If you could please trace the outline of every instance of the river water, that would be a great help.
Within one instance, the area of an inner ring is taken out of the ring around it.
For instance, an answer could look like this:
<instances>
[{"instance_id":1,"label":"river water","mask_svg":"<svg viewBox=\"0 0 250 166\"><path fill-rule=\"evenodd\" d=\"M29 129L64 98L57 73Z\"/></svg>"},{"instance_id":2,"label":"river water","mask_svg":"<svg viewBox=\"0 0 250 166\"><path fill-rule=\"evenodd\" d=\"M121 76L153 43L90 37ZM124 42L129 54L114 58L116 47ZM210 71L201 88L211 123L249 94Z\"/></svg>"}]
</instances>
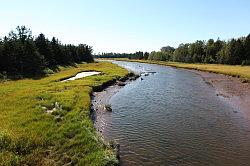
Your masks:
<instances>
[{"instance_id":1,"label":"river water","mask_svg":"<svg viewBox=\"0 0 250 166\"><path fill-rule=\"evenodd\" d=\"M137 73L148 71L157 73L143 76L137 80L127 85L112 97L109 101L114 112L108 112L97 117L103 135L106 140L116 140L120 145L121 165L250 165L250 123L240 112L229 105L223 98L216 96L215 90L202 79L199 75L185 70L157 65L129 62L114 61L112 62Z\"/></svg>"}]
</instances>

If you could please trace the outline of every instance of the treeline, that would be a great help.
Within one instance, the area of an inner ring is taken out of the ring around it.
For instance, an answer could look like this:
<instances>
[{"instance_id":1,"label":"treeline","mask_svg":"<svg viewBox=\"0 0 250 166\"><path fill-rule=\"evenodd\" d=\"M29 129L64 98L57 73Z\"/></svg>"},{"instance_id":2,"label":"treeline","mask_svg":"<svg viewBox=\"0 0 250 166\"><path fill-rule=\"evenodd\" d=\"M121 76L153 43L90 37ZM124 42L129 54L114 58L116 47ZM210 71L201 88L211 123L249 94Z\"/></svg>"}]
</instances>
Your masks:
<instances>
[{"instance_id":1,"label":"treeline","mask_svg":"<svg viewBox=\"0 0 250 166\"><path fill-rule=\"evenodd\" d=\"M111 53L113 52L109 53L103 53L96 55L93 56L96 58L121 58L136 59L148 59L149 53L147 52L143 53L145 52L137 51L139 52L131 53Z\"/></svg>"},{"instance_id":2,"label":"treeline","mask_svg":"<svg viewBox=\"0 0 250 166\"><path fill-rule=\"evenodd\" d=\"M75 63L86 62L93 62L92 51L92 47L85 44L80 44L77 46L69 44L66 45L61 43L58 39L54 37L50 40L46 38L44 34L41 34L34 38L30 29L29 29L24 26L18 26L15 31L11 31L8 36L6 36L2 39L0 39L0 74L15 76L19 75L24 76L31 76L44 74L47 69L56 69L60 65L71 65Z\"/></svg>"},{"instance_id":3,"label":"treeline","mask_svg":"<svg viewBox=\"0 0 250 166\"><path fill-rule=\"evenodd\" d=\"M193 43L180 44L178 48L174 48L169 46L165 47L162 47L160 51L156 52L151 52L149 56L149 60L170 61L182 62L191 63L215 63L235 65L250 65L250 33L249 36L236 39L232 39L226 42L219 39L215 41L213 39L209 39L207 42L199 40Z\"/></svg>"},{"instance_id":4,"label":"treeline","mask_svg":"<svg viewBox=\"0 0 250 166\"><path fill-rule=\"evenodd\" d=\"M221 64L240 65L250 65L250 33L247 37L243 37L236 39L232 39L228 41L223 41L218 38L215 42L213 39L209 39L207 42L199 40L193 43L180 44L177 49L170 46L162 47L160 51L154 51L150 53L137 52L133 54L128 54L122 53L124 54L114 53L103 53L96 56L96 57L101 58L118 58L141 59L146 59L158 61L170 61L190 63L217 63Z\"/></svg>"}]
</instances>

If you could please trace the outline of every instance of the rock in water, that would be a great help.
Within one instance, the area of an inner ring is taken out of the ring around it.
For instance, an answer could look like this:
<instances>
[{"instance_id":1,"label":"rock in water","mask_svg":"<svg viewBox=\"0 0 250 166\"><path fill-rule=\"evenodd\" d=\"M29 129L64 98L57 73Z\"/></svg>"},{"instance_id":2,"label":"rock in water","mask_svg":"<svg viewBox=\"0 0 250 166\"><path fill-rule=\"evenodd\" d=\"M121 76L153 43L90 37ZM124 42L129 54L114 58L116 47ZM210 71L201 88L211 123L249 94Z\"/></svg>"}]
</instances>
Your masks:
<instances>
[{"instance_id":1,"label":"rock in water","mask_svg":"<svg viewBox=\"0 0 250 166\"><path fill-rule=\"evenodd\" d=\"M109 112L113 112L112 111L111 105L105 105L105 110Z\"/></svg>"}]
</instances>

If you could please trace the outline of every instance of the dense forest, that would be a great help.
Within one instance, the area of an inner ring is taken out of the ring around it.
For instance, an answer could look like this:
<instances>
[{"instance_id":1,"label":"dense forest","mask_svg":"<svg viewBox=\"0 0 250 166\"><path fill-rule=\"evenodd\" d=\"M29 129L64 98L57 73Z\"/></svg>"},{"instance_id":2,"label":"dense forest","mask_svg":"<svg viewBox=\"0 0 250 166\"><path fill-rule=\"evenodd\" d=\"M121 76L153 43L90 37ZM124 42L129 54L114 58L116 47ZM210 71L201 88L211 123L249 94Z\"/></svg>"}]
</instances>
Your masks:
<instances>
[{"instance_id":1,"label":"dense forest","mask_svg":"<svg viewBox=\"0 0 250 166\"><path fill-rule=\"evenodd\" d=\"M6 36L0 40L0 75L2 76L6 75L11 76L35 76L45 74L47 71L55 69L61 65L72 65L76 63L85 62L93 62L92 51L92 47L85 44L80 44L77 46L70 44L65 45L61 43L58 39L54 37L50 40L43 34L38 35L37 37L33 37L31 30L23 26L18 26L15 31L11 31L8 36Z\"/></svg>"},{"instance_id":2,"label":"dense forest","mask_svg":"<svg viewBox=\"0 0 250 166\"><path fill-rule=\"evenodd\" d=\"M213 39L209 39L207 42L199 40L193 43L180 44L177 49L170 46L162 47L160 51L154 51L149 54L147 53L139 52L132 54L127 54L103 53L95 57L108 58L118 58L141 59L146 59L158 61L170 61L190 63L215 63L235 65L250 65L250 33L247 37L243 37L236 39L232 39L228 41L223 41L218 38L215 42Z\"/></svg>"}]
</instances>

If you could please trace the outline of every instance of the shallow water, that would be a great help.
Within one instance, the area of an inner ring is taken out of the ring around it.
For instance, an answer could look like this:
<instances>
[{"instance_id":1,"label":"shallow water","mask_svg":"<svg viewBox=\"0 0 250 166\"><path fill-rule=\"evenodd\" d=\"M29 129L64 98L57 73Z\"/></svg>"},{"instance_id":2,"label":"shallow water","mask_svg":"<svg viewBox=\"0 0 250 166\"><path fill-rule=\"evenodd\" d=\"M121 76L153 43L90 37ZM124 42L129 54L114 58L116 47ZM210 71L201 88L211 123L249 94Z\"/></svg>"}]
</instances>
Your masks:
<instances>
[{"instance_id":1,"label":"shallow water","mask_svg":"<svg viewBox=\"0 0 250 166\"><path fill-rule=\"evenodd\" d=\"M223 98L216 96L215 91L210 85L206 84L200 76L189 71L162 66L149 64L126 62L115 62L114 63L138 73L145 71L152 71L157 73L146 76L142 76L143 80L139 79L127 85L112 97L109 102L112 106L113 112L99 115L97 119L105 139L110 140L116 140L120 145L120 154L122 165L250 165L250 132L249 121L245 119L242 113L227 104Z\"/></svg>"},{"instance_id":2,"label":"shallow water","mask_svg":"<svg viewBox=\"0 0 250 166\"><path fill-rule=\"evenodd\" d=\"M86 72L81 72L77 74L73 77L67 78L69 79L62 80L62 82L70 81L82 78L94 75L100 74L102 72L88 71L84 71Z\"/></svg>"}]
</instances>

